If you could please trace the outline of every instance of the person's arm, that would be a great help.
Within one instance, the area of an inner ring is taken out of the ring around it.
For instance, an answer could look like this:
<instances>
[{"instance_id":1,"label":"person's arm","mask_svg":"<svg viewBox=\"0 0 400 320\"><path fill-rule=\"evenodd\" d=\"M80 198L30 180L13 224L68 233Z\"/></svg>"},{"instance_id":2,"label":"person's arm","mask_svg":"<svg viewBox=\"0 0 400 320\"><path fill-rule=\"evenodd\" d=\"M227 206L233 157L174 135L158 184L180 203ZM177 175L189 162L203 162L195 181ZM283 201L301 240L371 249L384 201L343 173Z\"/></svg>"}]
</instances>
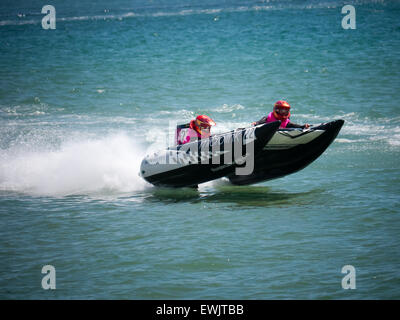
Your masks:
<instances>
[{"instance_id":1,"label":"person's arm","mask_svg":"<svg viewBox=\"0 0 400 320\"><path fill-rule=\"evenodd\" d=\"M305 129L309 128L309 124L301 125L291 122L289 122L286 126L286 128L298 128Z\"/></svg>"},{"instance_id":2,"label":"person's arm","mask_svg":"<svg viewBox=\"0 0 400 320\"><path fill-rule=\"evenodd\" d=\"M267 117L265 116L258 121L252 123L253 126L259 125L267 122Z\"/></svg>"}]
</instances>

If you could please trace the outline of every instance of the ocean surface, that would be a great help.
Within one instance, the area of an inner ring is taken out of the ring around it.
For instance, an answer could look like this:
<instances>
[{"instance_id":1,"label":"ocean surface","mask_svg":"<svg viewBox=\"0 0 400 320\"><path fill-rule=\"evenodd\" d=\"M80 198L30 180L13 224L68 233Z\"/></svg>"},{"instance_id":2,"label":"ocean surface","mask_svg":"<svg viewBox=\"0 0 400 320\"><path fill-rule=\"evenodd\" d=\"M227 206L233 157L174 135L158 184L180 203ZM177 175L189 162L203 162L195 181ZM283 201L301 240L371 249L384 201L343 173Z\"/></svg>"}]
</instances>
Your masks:
<instances>
[{"instance_id":1,"label":"ocean surface","mask_svg":"<svg viewBox=\"0 0 400 320\"><path fill-rule=\"evenodd\" d=\"M56 8L56 30L43 30L41 10L45 2L32 1L0 1L0 299L400 299L400 1L363 1L229 0L77 1L49 1ZM214 132L221 132L245 126L270 112L275 100L286 99L292 106L292 122L316 124L342 118L346 122L337 138L321 157L304 169L286 177L250 186L234 187L225 178L199 185L199 190L156 188L138 176L140 161L148 153L165 147L165 137L174 123L187 121L199 114L207 114L217 122ZM56 269L56 290L43 290L41 268L50 264ZM342 29L342 6L352 4L356 11L356 29ZM356 288L344 290L342 267L352 265L356 272Z\"/></svg>"}]
</instances>

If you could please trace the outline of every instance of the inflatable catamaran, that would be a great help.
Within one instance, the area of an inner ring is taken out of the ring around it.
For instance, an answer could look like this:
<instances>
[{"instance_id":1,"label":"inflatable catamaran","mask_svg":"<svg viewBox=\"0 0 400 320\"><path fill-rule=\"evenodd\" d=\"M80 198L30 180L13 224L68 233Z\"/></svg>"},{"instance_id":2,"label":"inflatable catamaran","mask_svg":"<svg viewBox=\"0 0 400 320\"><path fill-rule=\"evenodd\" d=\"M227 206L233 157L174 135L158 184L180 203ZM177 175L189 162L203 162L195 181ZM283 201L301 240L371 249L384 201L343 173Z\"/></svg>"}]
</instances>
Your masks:
<instances>
[{"instance_id":1,"label":"inflatable catamaran","mask_svg":"<svg viewBox=\"0 0 400 320\"><path fill-rule=\"evenodd\" d=\"M272 138L266 145L261 152L256 155L254 166L254 171L248 175L238 175L232 174L228 175L230 182L237 185L246 185L282 177L286 175L294 173L306 167L322 154L334 140L337 136L344 123L344 120L337 120L311 127L308 129L279 129Z\"/></svg>"},{"instance_id":2,"label":"inflatable catamaran","mask_svg":"<svg viewBox=\"0 0 400 320\"><path fill-rule=\"evenodd\" d=\"M280 121L274 122L214 135L208 138L169 148L145 157L141 162L140 174L145 180L157 186L180 187L195 187L199 184L226 176L233 185L247 185L282 177L300 170L306 167L321 155L335 139L344 124L344 120L337 120L305 129L292 128L288 129L279 129Z\"/></svg>"},{"instance_id":3,"label":"inflatable catamaran","mask_svg":"<svg viewBox=\"0 0 400 320\"><path fill-rule=\"evenodd\" d=\"M226 133L213 135L208 138L199 140L181 145L177 145L146 156L142 161L140 169L140 175L147 181L157 186L180 187L195 187L199 184L202 183L237 173L244 174L252 172L254 168L248 168L249 165L253 166L255 158L273 136L279 127L280 121L274 122L253 127L238 129Z\"/></svg>"}]
</instances>

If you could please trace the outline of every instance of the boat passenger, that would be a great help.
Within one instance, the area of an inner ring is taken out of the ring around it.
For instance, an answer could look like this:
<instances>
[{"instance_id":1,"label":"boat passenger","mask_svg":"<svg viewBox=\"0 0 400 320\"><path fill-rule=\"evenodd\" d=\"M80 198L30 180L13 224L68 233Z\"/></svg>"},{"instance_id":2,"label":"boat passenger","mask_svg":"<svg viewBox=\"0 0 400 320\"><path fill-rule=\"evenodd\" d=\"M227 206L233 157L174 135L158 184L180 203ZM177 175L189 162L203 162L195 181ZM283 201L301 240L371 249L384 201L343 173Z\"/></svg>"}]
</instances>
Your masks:
<instances>
[{"instance_id":1,"label":"boat passenger","mask_svg":"<svg viewBox=\"0 0 400 320\"><path fill-rule=\"evenodd\" d=\"M178 145L184 144L195 140L202 139L210 137L211 131L211 126L217 125L209 116L205 115L198 115L195 119L191 120L188 124L178 126L176 134L177 142Z\"/></svg>"},{"instance_id":2,"label":"boat passenger","mask_svg":"<svg viewBox=\"0 0 400 320\"><path fill-rule=\"evenodd\" d=\"M309 128L310 125L306 123L307 124L301 125L297 124L290 121L290 106L288 102L283 100L278 100L274 105L273 111L269 113L269 114L258 121L252 123L253 126L261 124L266 123L277 121L281 121L280 129L287 128L300 128L305 129Z\"/></svg>"}]
</instances>

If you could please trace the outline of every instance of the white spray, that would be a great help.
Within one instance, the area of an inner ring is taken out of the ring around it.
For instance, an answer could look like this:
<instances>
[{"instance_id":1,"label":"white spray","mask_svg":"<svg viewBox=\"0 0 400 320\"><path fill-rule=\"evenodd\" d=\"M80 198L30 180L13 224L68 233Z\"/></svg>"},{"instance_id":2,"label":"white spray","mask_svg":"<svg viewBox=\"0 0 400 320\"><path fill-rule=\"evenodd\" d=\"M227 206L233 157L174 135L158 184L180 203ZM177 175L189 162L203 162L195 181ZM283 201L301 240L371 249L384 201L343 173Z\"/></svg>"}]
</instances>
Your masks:
<instances>
[{"instance_id":1,"label":"white spray","mask_svg":"<svg viewBox=\"0 0 400 320\"><path fill-rule=\"evenodd\" d=\"M138 176L139 168L144 152L140 145L122 133L98 139L90 139L82 141L66 141L55 151L44 150L28 151L21 146L8 149L2 152L0 159L0 190L9 190L40 195L62 196L76 194L121 193L143 190L148 184Z\"/></svg>"}]
</instances>

